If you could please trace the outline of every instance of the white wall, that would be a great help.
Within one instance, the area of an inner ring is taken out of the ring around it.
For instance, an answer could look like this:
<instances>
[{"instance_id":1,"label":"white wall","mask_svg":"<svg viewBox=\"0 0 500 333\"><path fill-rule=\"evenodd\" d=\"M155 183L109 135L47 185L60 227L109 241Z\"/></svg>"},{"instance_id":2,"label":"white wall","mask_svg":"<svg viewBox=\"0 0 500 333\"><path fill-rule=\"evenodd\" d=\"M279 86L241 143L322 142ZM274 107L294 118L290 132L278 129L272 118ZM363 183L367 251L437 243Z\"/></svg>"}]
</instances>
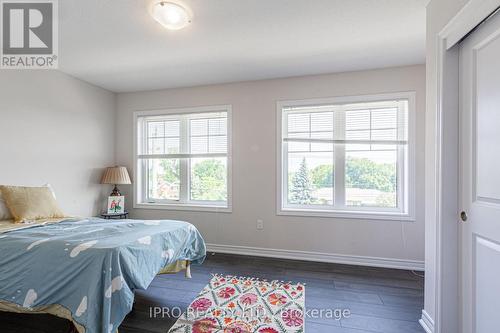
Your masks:
<instances>
[{"instance_id":1,"label":"white wall","mask_svg":"<svg viewBox=\"0 0 500 333\"><path fill-rule=\"evenodd\" d=\"M469 0L432 0L427 7L427 30L426 81L427 98L426 123L426 138L427 136L425 156L426 161L425 198L425 204L426 210L425 219L426 223L425 240L425 268L426 272L425 281L425 302L424 309L428 316L433 320L435 319L436 309L435 295L436 289L436 220L436 186L435 188L436 175L435 165L436 161L435 156L436 152L435 145L436 128L437 82L437 35Z\"/></svg>"},{"instance_id":2,"label":"white wall","mask_svg":"<svg viewBox=\"0 0 500 333\"><path fill-rule=\"evenodd\" d=\"M131 172L133 164L133 111L163 108L231 104L233 108L233 213L211 213L134 209L129 208L133 218L170 218L190 221L198 227L208 243L217 244L318 252L351 256L374 257L424 262L424 122L425 100L425 65L367 71L207 86L156 91L118 94L116 152L117 163L127 166ZM276 216L276 101L283 100L384 93L401 91L417 91L417 222L296 217ZM259 218L264 220L265 231L256 231L256 222ZM130 195L133 190L128 186L127 190Z\"/></svg>"},{"instance_id":3,"label":"white wall","mask_svg":"<svg viewBox=\"0 0 500 333\"><path fill-rule=\"evenodd\" d=\"M83 216L93 216L103 208L105 196L112 189L98 183L104 167L114 165L114 139L115 95L56 71L48 70L1 70L0 75L0 184L41 185L49 182L56 192L58 200L65 213Z\"/></svg>"}]
</instances>

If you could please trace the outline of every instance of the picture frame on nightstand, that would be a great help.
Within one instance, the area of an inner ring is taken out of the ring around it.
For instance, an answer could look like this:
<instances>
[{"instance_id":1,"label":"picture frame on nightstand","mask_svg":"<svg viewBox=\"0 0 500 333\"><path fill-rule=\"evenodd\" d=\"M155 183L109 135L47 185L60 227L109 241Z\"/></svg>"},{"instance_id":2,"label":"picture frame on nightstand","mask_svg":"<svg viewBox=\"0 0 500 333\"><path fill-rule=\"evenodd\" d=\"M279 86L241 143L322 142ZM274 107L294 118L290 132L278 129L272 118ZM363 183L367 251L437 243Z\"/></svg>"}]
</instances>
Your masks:
<instances>
[{"instance_id":1,"label":"picture frame on nightstand","mask_svg":"<svg viewBox=\"0 0 500 333\"><path fill-rule=\"evenodd\" d=\"M108 214L123 214L125 211L125 197L123 196L109 196L108 198L107 211Z\"/></svg>"}]
</instances>

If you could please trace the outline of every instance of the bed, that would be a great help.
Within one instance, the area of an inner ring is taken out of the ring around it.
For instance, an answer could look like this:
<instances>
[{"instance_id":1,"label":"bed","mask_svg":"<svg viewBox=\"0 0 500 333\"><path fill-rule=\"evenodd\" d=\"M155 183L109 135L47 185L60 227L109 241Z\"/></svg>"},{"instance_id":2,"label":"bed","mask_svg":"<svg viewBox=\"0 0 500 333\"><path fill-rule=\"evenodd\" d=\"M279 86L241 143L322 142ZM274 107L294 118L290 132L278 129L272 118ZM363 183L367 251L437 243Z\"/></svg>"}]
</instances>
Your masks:
<instances>
[{"instance_id":1,"label":"bed","mask_svg":"<svg viewBox=\"0 0 500 333\"><path fill-rule=\"evenodd\" d=\"M97 218L63 220L56 223L52 221L30 225L0 224L0 310L14 312L48 313L71 320L79 333L114 333L133 306L134 290L147 288L157 274L174 272L186 269L189 274L190 264L201 264L205 257L206 251L203 239L195 227L187 222L168 220L105 220Z\"/></svg>"}]
</instances>

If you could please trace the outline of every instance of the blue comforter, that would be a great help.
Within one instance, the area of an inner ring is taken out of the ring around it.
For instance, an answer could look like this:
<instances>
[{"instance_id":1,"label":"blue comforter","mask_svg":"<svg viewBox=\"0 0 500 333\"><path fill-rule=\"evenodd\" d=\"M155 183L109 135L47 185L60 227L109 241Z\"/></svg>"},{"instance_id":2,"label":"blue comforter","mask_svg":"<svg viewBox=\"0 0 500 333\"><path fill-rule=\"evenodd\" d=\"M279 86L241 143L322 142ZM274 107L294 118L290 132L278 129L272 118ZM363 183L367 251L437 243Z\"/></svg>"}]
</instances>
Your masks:
<instances>
[{"instance_id":1,"label":"blue comforter","mask_svg":"<svg viewBox=\"0 0 500 333\"><path fill-rule=\"evenodd\" d=\"M72 312L73 320L86 328L86 333L105 333L114 332L132 308L135 289L146 289L158 272L164 267L179 260L187 260L200 264L204 259L206 250L204 242L200 234L194 226L186 222L166 220L106 220L92 218L73 221L64 221L59 223L8 232L0 235L0 299L27 308L33 308L43 305L59 304Z\"/></svg>"}]
</instances>

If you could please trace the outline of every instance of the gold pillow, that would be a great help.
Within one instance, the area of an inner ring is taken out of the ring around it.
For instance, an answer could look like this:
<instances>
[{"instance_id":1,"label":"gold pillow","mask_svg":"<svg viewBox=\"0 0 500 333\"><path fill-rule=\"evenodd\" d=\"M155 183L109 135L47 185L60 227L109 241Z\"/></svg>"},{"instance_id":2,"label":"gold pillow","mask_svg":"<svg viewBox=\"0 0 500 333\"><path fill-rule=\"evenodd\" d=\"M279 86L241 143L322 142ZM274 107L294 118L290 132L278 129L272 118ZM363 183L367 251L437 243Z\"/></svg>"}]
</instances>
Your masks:
<instances>
[{"instance_id":1,"label":"gold pillow","mask_svg":"<svg viewBox=\"0 0 500 333\"><path fill-rule=\"evenodd\" d=\"M61 218L65 217L64 213L60 209L53 195L52 190L48 187L32 187L10 186L0 186L0 190L4 198L7 207L14 218L14 223L18 223L26 221L41 219Z\"/></svg>"}]
</instances>

